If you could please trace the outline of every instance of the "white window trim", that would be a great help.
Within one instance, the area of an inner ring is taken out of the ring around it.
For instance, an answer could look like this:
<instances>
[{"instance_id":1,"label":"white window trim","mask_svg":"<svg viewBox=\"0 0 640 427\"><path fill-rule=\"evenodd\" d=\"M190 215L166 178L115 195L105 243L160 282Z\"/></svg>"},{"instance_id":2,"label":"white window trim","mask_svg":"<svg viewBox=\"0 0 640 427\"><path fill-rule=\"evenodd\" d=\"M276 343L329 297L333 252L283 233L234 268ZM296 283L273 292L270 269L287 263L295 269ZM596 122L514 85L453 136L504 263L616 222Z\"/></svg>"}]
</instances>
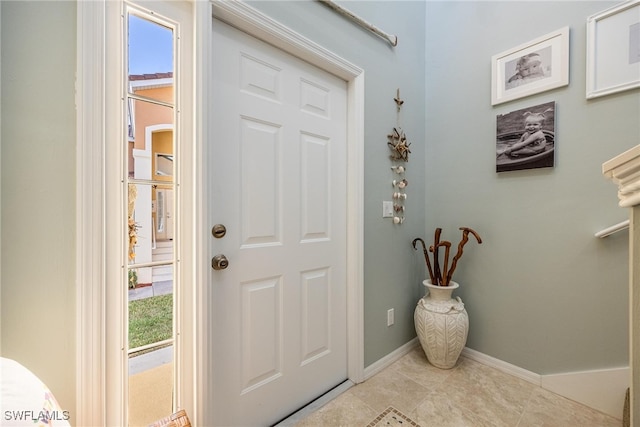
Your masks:
<instances>
[{"instance_id":1,"label":"white window trim","mask_svg":"<svg viewBox=\"0 0 640 427\"><path fill-rule=\"evenodd\" d=\"M119 250L108 245L109 241L105 233L109 222L123 221L119 212L108 212L118 205L119 195L107 192L107 180L119 174L108 170L110 159L117 155L106 150L106 143L112 130L107 127L108 115L118 111L118 103L106 95L106 88L122 79L115 73L107 73L106 63L107 51L106 47L108 23L113 25L113 8L120 5L102 0L77 3L77 72L76 95L77 126L76 233L76 399L75 425L124 425L126 390L123 377L111 373L123 371L113 354L119 354L123 345L124 321L119 325L107 325L107 312L122 309L108 305L108 292L119 292L109 288L108 284L114 273L108 262ZM115 28L120 28L119 22L115 22ZM115 400L109 396L118 396Z\"/></svg>"},{"instance_id":2,"label":"white window trim","mask_svg":"<svg viewBox=\"0 0 640 427\"><path fill-rule=\"evenodd\" d=\"M121 112L121 97L107 88L123 87L123 73L113 72L122 68L122 48L118 46L116 33L121 31L123 3L106 0L77 2L77 56L76 113L77 138L76 223L76 403L74 425L125 425L127 409L127 382L123 374L127 367L123 354L127 334L120 301L126 297L124 286L112 286L122 282L123 245L119 238L106 234L106 230L125 229L126 211L119 212L122 202L123 148L106 150L107 141L119 140L124 118ZM195 365L197 349L193 343L196 320L192 310L184 310L177 322L181 329L179 339L187 350L177 355L174 362L177 383L182 387L176 394L178 407L187 409L190 415L194 412L196 391L192 380L201 378ZM193 259L193 219L186 214L179 225L184 229L185 259ZM182 264L180 272L192 283L196 268L203 270L204 266ZM192 165L186 165L181 180L187 188L194 188ZM196 299L195 292L190 290L179 297L194 306ZM182 203L195 206L194 191L182 195ZM190 147L188 152L182 153L186 159L196 159ZM192 114L192 100L186 102L189 118ZM184 52L185 60L192 60L191 52ZM184 126L186 130L196 125L194 120ZM185 73L184 79L188 81L193 77ZM189 381L180 381L180 375L184 375Z\"/></svg>"},{"instance_id":3,"label":"white window trim","mask_svg":"<svg viewBox=\"0 0 640 427\"><path fill-rule=\"evenodd\" d=\"M76 365L76 400L75 423L79 425L106 425L105 338L105 322L104 225L105 221L104 202L104 164L103 160L105 116L104 107L105 65L105 2L77 2L77 53L78 57L77 66L76 100L77 118L77 140L76 267L76 300L77 314L76 334L77 338Z\"/></svg>"}]
</instances>

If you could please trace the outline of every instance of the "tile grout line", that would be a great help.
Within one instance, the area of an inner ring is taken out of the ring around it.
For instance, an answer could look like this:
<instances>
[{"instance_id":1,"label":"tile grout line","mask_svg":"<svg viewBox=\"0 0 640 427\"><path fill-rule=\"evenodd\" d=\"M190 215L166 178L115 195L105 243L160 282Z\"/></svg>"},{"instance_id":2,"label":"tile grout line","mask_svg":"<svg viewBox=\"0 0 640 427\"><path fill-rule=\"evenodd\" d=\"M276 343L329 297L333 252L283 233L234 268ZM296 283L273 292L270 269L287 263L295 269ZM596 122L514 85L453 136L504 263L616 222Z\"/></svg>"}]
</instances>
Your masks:
<instances>
[{"instance_id":1,"label":"tile grout line","mask_svg":"<svg viewBox=\"0 0 640 427\"><path fill-rule=\"evenodd\" d=\"M535 388L530 391L530 392L529 396L525 405L524 406L517 423L515 427L519 427L524 417L528 410L530 405L534 394L536 390Z\"/></svg>"}]
</instances>

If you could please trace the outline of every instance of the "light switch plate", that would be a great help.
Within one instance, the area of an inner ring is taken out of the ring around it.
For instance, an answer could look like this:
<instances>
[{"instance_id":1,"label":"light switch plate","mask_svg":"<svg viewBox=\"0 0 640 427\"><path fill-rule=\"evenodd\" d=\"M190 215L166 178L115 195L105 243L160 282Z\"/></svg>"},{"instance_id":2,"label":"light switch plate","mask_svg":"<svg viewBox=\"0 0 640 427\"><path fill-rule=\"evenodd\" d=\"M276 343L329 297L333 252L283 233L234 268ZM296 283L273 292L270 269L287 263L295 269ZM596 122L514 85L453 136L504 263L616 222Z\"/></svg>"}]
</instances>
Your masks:
<instances>
[{"instance_id":1,"label":"light switch plate","mask_svg":"<svg viewBox=\"0 0 640 427\"><path fill-rule=\"evenodd\" d=\"M391 201L383 201L383 210L382 217L384 218L388 218L393 217L393 202Z\"/></svg>"}]
</instances>

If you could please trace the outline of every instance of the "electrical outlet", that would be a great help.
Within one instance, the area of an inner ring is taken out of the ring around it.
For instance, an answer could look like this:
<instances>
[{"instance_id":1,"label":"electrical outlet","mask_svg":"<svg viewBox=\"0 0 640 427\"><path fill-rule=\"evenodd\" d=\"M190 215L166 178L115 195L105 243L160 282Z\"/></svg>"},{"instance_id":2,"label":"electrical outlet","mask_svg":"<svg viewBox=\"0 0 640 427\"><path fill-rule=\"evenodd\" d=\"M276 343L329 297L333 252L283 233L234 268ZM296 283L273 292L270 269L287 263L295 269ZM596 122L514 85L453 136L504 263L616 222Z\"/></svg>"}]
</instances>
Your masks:
<instances>
[{"instance_id":1,"label":"electrical outlet","mask_svg":"<svg viewBox=\"0 0 640 427\"><path fill-rule=\"evenodd\" d=\"M387 311L387 326L392 326L394 323L394 309L392 308Z\"/></svg>"},{"instance_id":2,"label":"electrical outlet","mask_svg":"<svg viewBox=\"0 0 640 427\"><path fill-rule=\"evenodd\" d=\"M394 216L393 207L393 202L391 201L383 201L383 210L382 217L385 218L393 217Z\"/></svg>"}]
</instances>

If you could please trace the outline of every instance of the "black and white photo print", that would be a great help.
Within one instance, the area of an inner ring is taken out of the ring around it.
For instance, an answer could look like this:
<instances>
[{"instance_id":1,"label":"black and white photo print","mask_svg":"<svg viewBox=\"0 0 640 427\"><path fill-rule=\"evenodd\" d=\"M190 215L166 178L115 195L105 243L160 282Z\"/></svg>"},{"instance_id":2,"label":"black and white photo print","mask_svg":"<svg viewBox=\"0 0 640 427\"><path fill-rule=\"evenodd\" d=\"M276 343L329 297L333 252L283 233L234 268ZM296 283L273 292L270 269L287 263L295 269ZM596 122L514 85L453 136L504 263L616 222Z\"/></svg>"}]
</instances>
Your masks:
<instances>
[{"instance_id":1,"label":"black and white photo print","mask_svg":"<svg viewBox=\"0 0 640 427\"><path fill-rule=\"evenodd\" d=\"M501 172L526 169L554 167L555 136L555 116L556 106L554 101L496 116L497 118L496 157L496 172Z\"/></svg>"}]
</instances>

